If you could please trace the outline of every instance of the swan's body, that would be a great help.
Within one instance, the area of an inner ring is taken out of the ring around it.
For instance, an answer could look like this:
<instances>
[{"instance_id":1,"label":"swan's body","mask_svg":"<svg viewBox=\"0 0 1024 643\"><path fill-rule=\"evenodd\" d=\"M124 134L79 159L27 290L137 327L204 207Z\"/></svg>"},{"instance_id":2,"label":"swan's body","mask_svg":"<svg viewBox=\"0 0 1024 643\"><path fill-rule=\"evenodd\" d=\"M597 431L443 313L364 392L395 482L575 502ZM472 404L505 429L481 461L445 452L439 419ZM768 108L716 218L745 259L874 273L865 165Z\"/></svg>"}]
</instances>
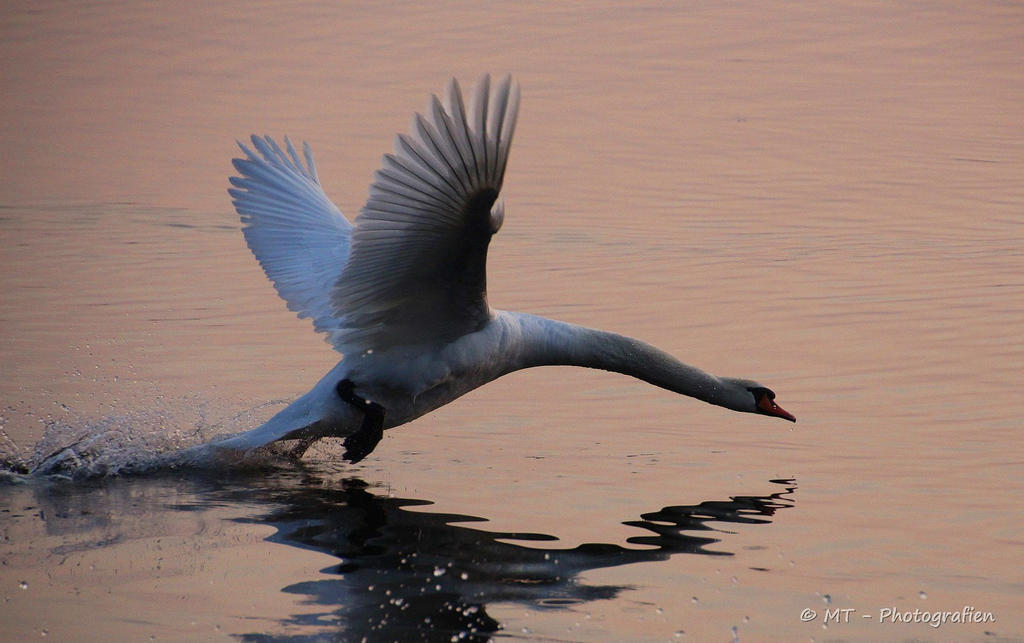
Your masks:
<instances>
[{"instance_id":1,"label":"swan's body","mask_svg":"<svg viewBox=\"0 0 1024 643\"><path fill-rule=\"evenodd\" d=\"M518 88L507 78L492 90L486 76L475 91L473 110L466 111L457 82L450 85L446 107L434 96L426 117L416 115L412 136L398 136L394 154L387 154L371 188L370 198L353 227L322 192L308 145L302 162L288 140L284 151L270 138L251 137L259 155L241 144L247 158L236 160L231 192L249 246L289 308L312 320L344 358L309 391L260 427L216 443L220 448L251 449L284 439L301 439L300 452L315 439L327 436L346 437L347 459L359 460L374 448L382 430L406 423L514 370L543 365L572 365L616 371L735 411L754 412L796 420L774 403L774 393L753 381L714 377L638 340L526 314L492 310L487 303L485 269L488 242L501 225L505 210L498 199L518 110Z\"/></svg>"}]
</instances>

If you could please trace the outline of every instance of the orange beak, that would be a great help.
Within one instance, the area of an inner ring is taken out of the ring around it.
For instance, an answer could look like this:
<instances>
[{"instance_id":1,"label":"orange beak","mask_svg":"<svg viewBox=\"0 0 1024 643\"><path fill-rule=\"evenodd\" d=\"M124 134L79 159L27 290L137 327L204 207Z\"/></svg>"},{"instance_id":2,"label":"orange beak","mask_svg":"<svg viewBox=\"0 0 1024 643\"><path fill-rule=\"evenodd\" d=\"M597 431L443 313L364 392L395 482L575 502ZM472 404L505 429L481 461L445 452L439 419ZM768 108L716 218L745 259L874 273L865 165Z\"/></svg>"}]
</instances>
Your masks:
<instances>
[{"instance_id":1,"label":"orange beak","mask_svg":"<svg viewBox=\"0 0 1024 643\"><path fill-rule=\"evenodd\" d=\"M776 404L774 400L769 395L765 394L759 398L757 405L761 413L772 416L783 418L792 422L796 422L796 417Z\"/></svg>"}]
</instances>

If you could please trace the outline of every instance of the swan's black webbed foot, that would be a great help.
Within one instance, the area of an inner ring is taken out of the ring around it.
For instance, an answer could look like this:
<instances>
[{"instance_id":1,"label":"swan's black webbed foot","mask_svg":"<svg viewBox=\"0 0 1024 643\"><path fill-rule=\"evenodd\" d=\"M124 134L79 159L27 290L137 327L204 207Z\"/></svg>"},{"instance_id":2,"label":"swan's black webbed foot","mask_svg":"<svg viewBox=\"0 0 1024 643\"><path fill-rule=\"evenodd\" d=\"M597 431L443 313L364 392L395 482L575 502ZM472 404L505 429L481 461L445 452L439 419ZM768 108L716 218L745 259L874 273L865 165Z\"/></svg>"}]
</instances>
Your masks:
<instances>
[{"instance_id":1,"label":"swan's black webbed foot","mask_svg":"<svg viewBox=\"0 0 1024 643\"><path fill-rule=\"evenodd\" d=\"M346 379L339 382L336 389L341 399L358 408L364 412L364 419L359 429L354 433L346 437L344 441L345 451L343 458L353 463L359 462L372 452L382 438L385 410L381 405L361 398L354 393L354 385L350 380Z\"/></svg>"}]
</instances>

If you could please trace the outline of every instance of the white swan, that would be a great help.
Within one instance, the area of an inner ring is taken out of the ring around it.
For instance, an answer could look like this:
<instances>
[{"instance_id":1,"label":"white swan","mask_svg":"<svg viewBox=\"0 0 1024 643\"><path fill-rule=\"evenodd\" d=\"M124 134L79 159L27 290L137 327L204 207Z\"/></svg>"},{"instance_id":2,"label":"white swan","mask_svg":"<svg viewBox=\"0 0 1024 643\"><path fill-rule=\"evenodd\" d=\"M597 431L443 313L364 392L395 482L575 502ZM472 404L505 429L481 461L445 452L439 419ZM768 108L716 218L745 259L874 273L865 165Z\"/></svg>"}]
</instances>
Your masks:
<instances>
[{"instance_id":1,"label":"white swan","mask_svg":"<svg viewBox=\"0 0 1024 643\"><path fill-rule=\"evenodd\" d=\"M286 137L284 150L268 137L251 137L256 152L239 142L246 158L233 160L240 177L232 177L230 193L242 221L247 244L290 309L311 320L344 358L309 391L258 428L218 442L218 447L248 450L282 439L301 440L293 453L299 457L314 440L327 436L345 437L345 458L357 462L373 450L385 429L404 424L500 376L523 368L545 365L573 365L620 372L670 390L737 411L796 419L776 404L773 391L753 381L712 376L638 340L531 315L490 309L486 296L485 267L488 244L503 222L504 209L499 197L517 116L520 92L509 76L493 87L485 75L476 89L471 110L466 109L458 82L451 80L445 105L434 95L425 116L415 115L411 134L397 136L394 153L385 155L371 187L369 200L352 226L322 191L309 146L304 145L304 163Z\"/></svg>"}]
</instances>

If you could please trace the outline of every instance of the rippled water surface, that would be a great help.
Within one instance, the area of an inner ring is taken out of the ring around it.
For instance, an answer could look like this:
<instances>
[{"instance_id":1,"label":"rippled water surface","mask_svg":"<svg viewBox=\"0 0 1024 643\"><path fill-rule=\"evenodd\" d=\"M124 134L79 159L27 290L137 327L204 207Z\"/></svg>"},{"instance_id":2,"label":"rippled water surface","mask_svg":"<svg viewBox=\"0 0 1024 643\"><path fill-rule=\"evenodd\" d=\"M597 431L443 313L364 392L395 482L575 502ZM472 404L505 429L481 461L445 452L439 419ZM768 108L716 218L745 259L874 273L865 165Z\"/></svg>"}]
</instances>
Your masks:
<instances>
[{"instance_id":1,"label":"rippled water surface","mask_svg":"<svg viewBox=\"0 0 1024 643\"><path fill-rule=\"evenodd\" d=\"M0 638L76 640L371 640L520 638L530 640L1011 640L1024 638L1022 550L1024 305L1024 9L1012 3L892 3L558 5L519 3L279 7L230 1L207 7L9 2L0 12L0 135L0 456ZM254 132L310 141L327 191L349 217L357 213L382 152L451 75L471 84L484 71L515 74L524 99L505 186L506 221L489 254L490 303L638 336L717 374L756 378L772 387L798 424L730 413L612 374L559 367L515 373L394 432L358 467L340 462L338 444L318 444L299 465L272 456L243 466L183 470L160 465L173 450L256 425L313 384L336 361L334 353L280 302L247 250L225 191L236 139ZM66 476L22 475L56 452Z\"/></svg>"}]
</instances>

